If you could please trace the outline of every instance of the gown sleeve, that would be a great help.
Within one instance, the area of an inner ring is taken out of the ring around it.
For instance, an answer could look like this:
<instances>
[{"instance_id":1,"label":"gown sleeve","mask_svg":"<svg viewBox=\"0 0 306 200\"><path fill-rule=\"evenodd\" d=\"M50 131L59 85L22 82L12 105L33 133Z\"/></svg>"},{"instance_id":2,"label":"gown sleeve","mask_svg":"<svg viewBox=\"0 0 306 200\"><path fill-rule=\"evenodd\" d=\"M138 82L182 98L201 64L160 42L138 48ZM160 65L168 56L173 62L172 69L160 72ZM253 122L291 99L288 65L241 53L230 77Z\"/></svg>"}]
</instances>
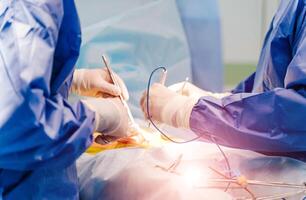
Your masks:
<instances>
[{"instance_id":1,"label":"gown sleeve","mask_svg":"<svg viewBox=\"0 0 306 200\"><path fill-rule=\"evenodd\" d=\"M50 92L50 81L52 74L53 62L54 54L58 39L58 35L64 13L63 4L64 0L20 0L10 1L5 0L0 2L0 78L1 82L0 97L0 168L4 169L19 170L31 170L39 168L65 167L73 163L82 152L91 144L94 120L94 114L81 103L77 103L73 105L69 104L65 98L60 94ZM72 0L65 0L67 6L72 5Z\"/></svg>"},{"instance_id":2,"label":"gown sleeve","mask_svg":"<svg viewBox=\"0 0 306 200\"><path fill-rule=\"evenodd\" d=\"M268 91L256 93L252 92L254 81L254 74L252 75L238 86L231 95L220 99L216 99L212 97L202 97L194 107L191 114L190 121L190 126L193 131L198 134L209 134L216 138L219 143L226 146L262 152L274 152L278 153L287 152L306 152L306 125L305 121L306 117L306 64L305 60L306 54L306 39L305 22L303 22L298 37L294 46L289 55L292 59L288 65L284 80L284 88L275 88ZM273 77L266 73L266 76Z\"/></svg>"}]
</instances>

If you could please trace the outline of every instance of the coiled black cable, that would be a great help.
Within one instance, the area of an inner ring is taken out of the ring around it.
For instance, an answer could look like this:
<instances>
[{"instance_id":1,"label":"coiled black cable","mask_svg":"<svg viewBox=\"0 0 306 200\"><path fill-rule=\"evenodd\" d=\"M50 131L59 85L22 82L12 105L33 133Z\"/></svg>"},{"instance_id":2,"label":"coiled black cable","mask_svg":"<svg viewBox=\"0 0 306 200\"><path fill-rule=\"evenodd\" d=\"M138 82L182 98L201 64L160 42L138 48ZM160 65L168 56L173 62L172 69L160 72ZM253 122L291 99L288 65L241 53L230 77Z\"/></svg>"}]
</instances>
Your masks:
<instances>
[{"instance_id":1,"label":"coiled black cable","mask_svg":"<svg viewBox=\"0 0 306 200\"><path fill-rule=\"evenodd\" d=\"M150 114L150 90L152 78L155 72L159 70L163 70L165 73L166 69L165 67L158 67L151 72L148 82L147 86L146 105L147 117L150 122L155 129L163 136L168 140L174 143L179 144L183 144L198 140L199 139L205 135L209 137L212 143L216 144L224 159L226 163L227 169L229 173L229 174L231 178L231 169L229 161L225 153L215 139L213 135L208 132L204 133L202 133L196 137L186 141L178 141L174 140L171 138L166 134L156 125L152 119L152 117ZM226 192L229 187L229 184L225 190Z\"/></svg>"}]
</instances>

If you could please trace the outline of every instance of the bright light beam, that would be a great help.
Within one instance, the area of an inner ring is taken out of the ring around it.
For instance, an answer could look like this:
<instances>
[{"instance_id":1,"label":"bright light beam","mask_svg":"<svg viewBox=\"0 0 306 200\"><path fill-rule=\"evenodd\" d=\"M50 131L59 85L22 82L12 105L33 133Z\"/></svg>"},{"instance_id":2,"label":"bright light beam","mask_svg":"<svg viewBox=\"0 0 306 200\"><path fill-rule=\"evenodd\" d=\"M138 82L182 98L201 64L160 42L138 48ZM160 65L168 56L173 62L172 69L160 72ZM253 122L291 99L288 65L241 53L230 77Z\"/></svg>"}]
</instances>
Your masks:
<instances>
[{"instance_id":1,"label":"bright light beam","mask_svg":"<svg viewBox=\"0 0 306 200\"><path fill-rule=\"evenodd\" d=\"M209 174L207 170L200 170L196 168L189 168L182 174L183 176L184 181L187 186L192 187L199 185L207 185L208 183Z\"/></svg>"}]
</instances>

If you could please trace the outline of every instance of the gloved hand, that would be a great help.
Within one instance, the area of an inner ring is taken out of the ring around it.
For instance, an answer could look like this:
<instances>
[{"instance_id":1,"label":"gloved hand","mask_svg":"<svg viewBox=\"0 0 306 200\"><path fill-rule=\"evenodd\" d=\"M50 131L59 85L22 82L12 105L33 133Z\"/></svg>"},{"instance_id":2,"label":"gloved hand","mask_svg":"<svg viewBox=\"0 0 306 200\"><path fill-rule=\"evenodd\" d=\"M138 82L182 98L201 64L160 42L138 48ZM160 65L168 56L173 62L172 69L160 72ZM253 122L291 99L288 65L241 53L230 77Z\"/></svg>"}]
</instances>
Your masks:
<instances>
[{"instance_id":1,"label":"gloved hand","mask_svg":"<svg viewBox=\"0 0 306 200\"><path fill-rule=\"evenodd\" d=\"M129 95L126 87L123 81L118 75L114 73L114 77L115 77L119 87L115 86L111 80L111 78L108 73L106 69L106 68L102 69L79 69L75 70L71 89L72 92L82 96L100 97L109 96L119 96L121 93L123 97L126 101L129 97Z\"/></svg>"},{"instance_id":2,"label":"gloved hand","mask_svg":"<svg viewBox=\"0 0 306 200\"><path fill-rule=\"evenodd\" d=\"M81 101L90 108L90 109L96 113L95 122L96 126L95 131L102 133L105 135L117 138L124 137L126 137L128 133L127 134L128 126L128 117L127 112L120 100L119 98L91 98L89 99L83 100Z\"/></svg>"},{"instance_id":3,"label":"gloved hand","mask_svg":"<svg viewBox=\"0 0 306 200\"><path fill-rule=\"evenodd\" d=\"M198 100L198 98L190 97L181 95L175 92L160 84L154 83L150 89L149 109L152 119L171 125L175 127L182 127L189 128L189 120L192 109L195 104ZM140 103L143 111L146 117L148 116L147 109L147 92L144 92Z\"/></svg>"},{"instance_id":4,"label":"gloved hand","mask_svg":"<svg viewBox=\"0 0 306 200\"><path fill-rule=\"evenodd\" d=\"M175 127L182 127L189 128L189 119L193 108L195 104L196 104L200 97L205 96L211 96L217 98L223 98L231 93L214 93L203 90L199 88L188 82L182 82L173 85L168 88L160 84L154 84L150 89L149 109L152 119L171 125ZM141 99L141 103L142 110L145 114L146 118L148 116L147 109L147 100L146 102L147 95L145 91Z\"/></svg>"},{"instance_id":5,"label":"gloved hand","mask_svg":"<svg viewBox=\"0 0 306 200\"><path fill-rule=\"evenodd\" d=\"M214 93L207 91L201 89L189 82L179 82L181 83L177 83L170 86L168 88L182 95L191 97L195 98L199 98L203 96L212 96L219 99L229 95L232 93Z\"/></svg>"}]
</instances>

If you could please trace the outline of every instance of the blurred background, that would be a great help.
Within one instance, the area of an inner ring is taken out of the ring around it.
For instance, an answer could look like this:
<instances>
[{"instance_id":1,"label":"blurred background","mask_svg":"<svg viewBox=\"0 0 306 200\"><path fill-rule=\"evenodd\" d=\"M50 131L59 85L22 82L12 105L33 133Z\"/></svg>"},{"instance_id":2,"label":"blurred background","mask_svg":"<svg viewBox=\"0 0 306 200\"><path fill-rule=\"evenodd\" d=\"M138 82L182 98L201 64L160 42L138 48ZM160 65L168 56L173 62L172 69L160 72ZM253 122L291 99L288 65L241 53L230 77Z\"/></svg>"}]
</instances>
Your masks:
<instances>
[{"instance_id":1,"label":"blurred background","mask_svg":"<svg viewBox=\"0 0 306 200\"><path fill-rule=\"evenodd\" d=\"M227 91L232 89L255 70L264 38L274 14L280 2L279 0L145 0L76 0L82 28L82 45L79 59L77 64L77 68L96 68L102 66L101 54L106 54L110 60L112 68L123 78L128 88L130 95L129 106L136 117L142 116L139 106L139 99L146 88L148 79L152 70L159 66L165 66L169 70L166 86L180 81L184 81L186 77L190 77L190 81L202 89L217 92Z\"/></svg>"},{"instance_id":2,"label":"blurred background","mask_svg":"<svg viewBox=\"0 0 306 200\"><path fill-rule=\"evenodd\" d=\"M276 11L280 0L219 0L221 26L222 30L221 32L222 38L223 54L225 82L225 88L232 88L241 80L255 70L257 61L259 57L260 51L264 38L274 14Z\"/></svg>"}]
</instances>

